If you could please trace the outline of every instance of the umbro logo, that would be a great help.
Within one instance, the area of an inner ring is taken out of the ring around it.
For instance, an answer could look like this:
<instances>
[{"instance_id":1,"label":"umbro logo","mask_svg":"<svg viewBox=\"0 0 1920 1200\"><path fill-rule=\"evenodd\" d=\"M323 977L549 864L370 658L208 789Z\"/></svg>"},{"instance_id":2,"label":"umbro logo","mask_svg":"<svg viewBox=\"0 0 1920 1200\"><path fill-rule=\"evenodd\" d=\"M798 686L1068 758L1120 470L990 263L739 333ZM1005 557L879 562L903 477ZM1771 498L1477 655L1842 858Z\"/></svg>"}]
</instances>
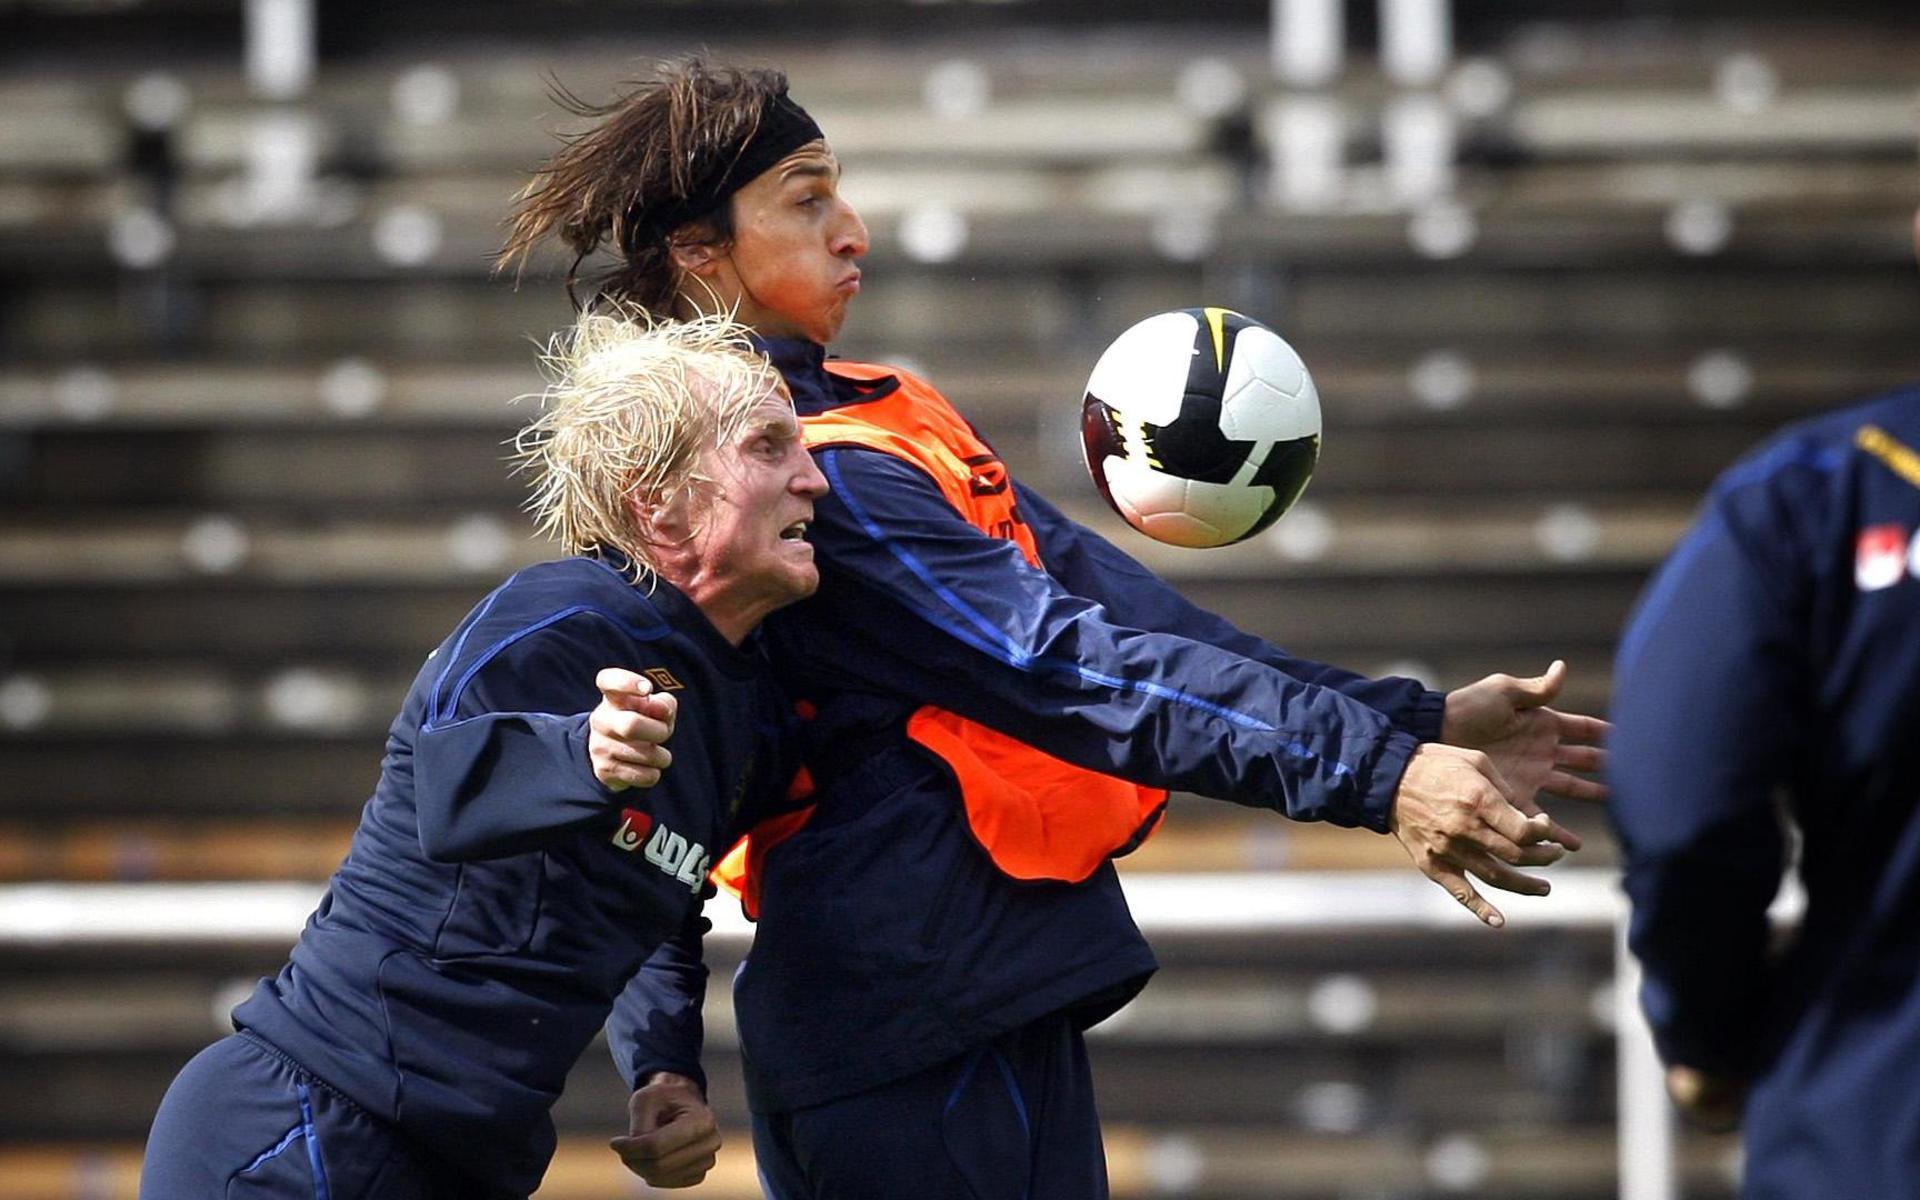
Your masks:
<instances>
[{"instance_id":1,"label":"umbro logo","mask_svg":"<svg viewBox=\"0 0 1920 1200\"><path fill-rule=\"evenodd\" d=\"M644 857L652 864L696 893L701 889L710 869L711 857L700 843L693 842L657 823L646 812L629 808L622 811L622 822L611 839L614 846L627 853L644 846Z\"/></svg>"},{"instance_id":2,"label":"umbro logo","mask_svg":"<svg viewBox=\"0 0 1920 1200\"><path fill-rule=\"evenodd\" d=\"M665 667L652 667L644 670L642 674L653 683L655 687L663 691L674 691L681 690L686 686L680 681Z\"/></svg>"}]
</instances>

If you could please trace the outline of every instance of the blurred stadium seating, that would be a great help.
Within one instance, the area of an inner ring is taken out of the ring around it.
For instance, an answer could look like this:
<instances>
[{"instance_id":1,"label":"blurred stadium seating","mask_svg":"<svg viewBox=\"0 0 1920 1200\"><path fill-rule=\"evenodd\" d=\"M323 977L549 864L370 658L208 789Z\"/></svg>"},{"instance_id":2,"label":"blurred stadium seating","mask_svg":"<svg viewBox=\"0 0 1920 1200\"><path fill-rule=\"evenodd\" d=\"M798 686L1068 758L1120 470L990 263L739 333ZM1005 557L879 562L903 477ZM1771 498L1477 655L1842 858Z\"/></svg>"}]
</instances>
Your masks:
<instances>
[{"instance_id":1,"label":"blurred stadium seating","mask_svg":"<svg viewBox=\"0 0 1920 1200\"><path fill-rule=\"evenodd\" d=\"M1420 195L1395 184L1380 120L1397 95L1366 50L1370 6L1351 5L1357 56L1330 90L1345 161L1337 195L1291 208L1266 174L1303 94L1272 80L1262 4L1203 0L1172 16L1144 3L859 3L320 5L319 71L297 100L262 99L242 68L241 8L224 0L0 0L0 885L325 880L377 771L381 734L420 657L499 576L550 551L529 538L504 448L538 386L533 343L570 315L549 260L517 289L488 270L512 194L565 126L544 94L547 73L593 99L647 58L703 43L720 56L783 64L835 143L875 237L866 287L839 350L929 372L1029 480L1235 622L1305 653L1447 685L1569 658L1577 708L1604 706L1611 644L1634 594L1718 469L1779 423L1919 373L1912 245L1920 29L1902 4L1863 4L1818 21L1791 5L1567 3L1556 22L1459 5L1459 56L1431 89L1457 133L1446 185ZM1529 930L1517 898L1514 927L1162 934L1163 976L1095 1039L1117 1196L1578 1199L1616 1191L1609 930ZM1104 340L1148 312L1204 302L1241 308L1282 330L1313 366L1326 409L1327 447L1307 501L1259 543L1201 554L1148 545L1101 510L1077 460L1078 389ZM132 1197L144 1127L172 1072L219 1031L236 988L279 964L286 936L127 942L0 939L0 1194L13 1200ZM1180 798L1166 830L1127 865L1144 874L1402 869L1394 843ZM621 1085L598 1051L579 1067L558 1112L564 1143L543 1198L614 1195L622 1177L601 1143L624 1113ZM704 1196L755 1196L724 983L711 998L711 1074L731 1142ZM1687 1196L1730 1195L1731 1144L1690 1134L1679 1156ZM1613 861L1596 813L1574 811L1591 868ZM715 952L722 982L739 941Z\"/></svg>"}]
</instances>

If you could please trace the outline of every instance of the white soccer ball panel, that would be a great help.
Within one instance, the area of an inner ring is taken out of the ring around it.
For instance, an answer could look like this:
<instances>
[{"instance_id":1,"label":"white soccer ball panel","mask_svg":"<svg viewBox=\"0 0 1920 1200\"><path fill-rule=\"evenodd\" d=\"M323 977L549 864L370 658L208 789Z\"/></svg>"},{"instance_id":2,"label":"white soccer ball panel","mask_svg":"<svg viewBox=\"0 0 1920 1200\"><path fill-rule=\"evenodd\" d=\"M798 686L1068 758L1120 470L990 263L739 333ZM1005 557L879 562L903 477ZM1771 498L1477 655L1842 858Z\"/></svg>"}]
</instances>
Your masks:
<instances>
[{"instance_id":1,"label":"white soccer ball panel","mask_svg":"<svg viewBox=\"0 0 1920 1200\"><path fill-rule=\"evenodd\" d=\"M1136 324L1118 336L1096 362L1085 390L1123 412L1128 419L1159 425L1170 424L1181 412L1199 322L1190 315L1178 311L1159 314Z\"/></svg>"},{"instance_id":2,"label":"white soccer ball panel","mask_svg":"<svg viewBox=\"0 0 1920 1200\"><path fill-rule=\"evenodd\" d=\"M1300 357L1283 339L1263 328L1246 328L1237 335L1223 390L1221 426L1227 437L1237 440L1262 441L1291 440L1320 433L1321 419L1317 391Z\"/></svg>"},{"instance_id":3,"label":"white soccer ball panel","mask_svg":"<svg viewBox=\"0 0 1920 1200\"><path fill-rule=\"evenodd\" d=\"M1222 536L1216 544L1234 540L1241 536L1264 516L1276 499L1274 489L1265 486L1209 483L1198 481L1187 481L1184 511L1190 516L1219 531Z\"/></svg>"},{"instance_id":4,"label":"white soccer ball panel","mask_svg":"<svg viewBox=\"0 0 1920 1200\"><path fill-rule=\"evenodd\" d=\"M1123 514L1131 520L1149 515L1180 511L1185 505L1187 480L1155 470L1141 460L1112 456L1105 460L1104 469L1108 488L1116 503L1123 506Z\"/></svg>"},{"instance_id":5,"label":"white soccer ball panel","mask_svg":"<svg viewBox=\"0 0 1920 1200\"><path fill-rule=\"evenodd\" d=\"M1144 518L1136 526L1141 532L1158 541L1182 548L1213 548L1227 543L1233 539L1191 515L1183 512L1157 513Z\"/></svg>"},{"instance_id":6,"label":"white soccer ball panel","mask_svg":"<svg viewBox=\"0 0 1920 1200\"><path fill-rule=\"evenodd\" d=\"M1271 487L1205 483L1166 474L1130 460L1109 456L1104 464L1109 493L1121 514L1131 525L1159 541L1190 548L1218 547L1241 536L1259 520L1273 502L1275 493Z\"/></svg>"}]
</instances>

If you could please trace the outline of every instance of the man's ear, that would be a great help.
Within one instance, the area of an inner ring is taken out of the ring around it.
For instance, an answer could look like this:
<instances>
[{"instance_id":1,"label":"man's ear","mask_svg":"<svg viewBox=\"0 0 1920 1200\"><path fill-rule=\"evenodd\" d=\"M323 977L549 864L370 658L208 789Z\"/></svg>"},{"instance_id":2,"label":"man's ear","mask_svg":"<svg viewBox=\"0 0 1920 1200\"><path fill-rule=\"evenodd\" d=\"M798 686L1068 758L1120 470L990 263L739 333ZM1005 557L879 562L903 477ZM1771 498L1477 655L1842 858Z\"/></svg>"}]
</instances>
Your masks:
<instances>
[{"instance_id":1,"label":"man's ear","mask_svg":"<svg viewBox=\"0 0 1920 1200\"><path fill-rule=\"evenodd\" d=\"M674 243L669 248L670 257L674 267L679 271L697 276L703 276L711 273L717 262L713 245L704 243Z\"/></svg>"},{"instance_id":2,"label":"man's ear","mask_svg":"<svg viewBox=\"0 0 1920 1200\"><path fill-rule=\"evenodd\" d=\"M708 220L703 219L689 224L678 231L680 238L669 241L670 261L678 271L700 277L710 275L719 263L727 257L730 244L719 239L718 232Z\"/></svg>"},{"instance_id":3,"label":"man's ear","mask_svg":"<svg viewBox=\"0 0 1920 1200\"><path fill-rule=\"evenodd\" d=\"M633 529L643 544L654 545L660 541L658 526L659 513L656 505L636 495L628 495L624 501Z\"/></svg>"}]
</instances>

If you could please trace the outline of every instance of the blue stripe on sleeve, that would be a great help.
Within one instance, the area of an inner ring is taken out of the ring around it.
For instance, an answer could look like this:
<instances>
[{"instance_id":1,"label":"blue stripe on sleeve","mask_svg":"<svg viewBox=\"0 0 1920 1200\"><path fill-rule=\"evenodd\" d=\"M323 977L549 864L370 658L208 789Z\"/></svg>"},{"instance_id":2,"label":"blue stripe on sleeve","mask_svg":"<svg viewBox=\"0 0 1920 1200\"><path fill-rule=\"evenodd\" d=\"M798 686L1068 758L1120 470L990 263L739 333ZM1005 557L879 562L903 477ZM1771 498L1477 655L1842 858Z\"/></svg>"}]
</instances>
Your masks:
<instances>
[{"instance_id":1,"label":"blue stripe on sleeve","mask_svg":"<svg viewBox=\"0 0 1920 1200\"><path fill-rule=\"evenodd\" d=\"M864 508L846 482L840 467L838 450L826 450L818 457L834 491L866 532L951 609L973 626L973 631L945 619L939 612L914 605L923 618L960 640L1028 673L1039 669L1069 673L1087 682L1183 704L1260 732L1277 732L1276 727L1262 719L1157 683L1113 677L1090 669L1081 663L1042 659L1028 652L942 582L905 547L889 536ZM1334 763L1337 774L1350 771L1344 764Z\"/></svg>"},{"instance_id":2,"label":"blue stripe on sleeve","mask_svg":"<svg viewBox=\"0 0 1920 1200\"><path fill-rule=\"evenodd\" d=\"M481 653L460 677L443 704L435 706L437 712L421 725L423 733L444 727L446 718L457 710L459 697L476 674L495 656L518 641L569 617L583 613L599 615L640 642L657 640L670 631L664 623L644 630L628 625L613 613L593 605L575 605L561 610L517 630L498 640ZM459 648L457 644L452 658L458 662ZM461 643L471 630L462 633ZM472 625L478 625L480 617L476 617Z\"/></svg>"},{"instance_id":3,"label":"blue stripe on sleeve","mask_svg":"<svg viewBox=\"0 0 1920 1200\"><path fill-rule=\"evenodd\" d=\"M517 572L489 594L460 634L435 680L427 715L426 724L435 724L442 709L441 692L448 676L459 661L465 644L472 631L485 617L499 597L517 578Z\"/></svg>"}]
</instances>

